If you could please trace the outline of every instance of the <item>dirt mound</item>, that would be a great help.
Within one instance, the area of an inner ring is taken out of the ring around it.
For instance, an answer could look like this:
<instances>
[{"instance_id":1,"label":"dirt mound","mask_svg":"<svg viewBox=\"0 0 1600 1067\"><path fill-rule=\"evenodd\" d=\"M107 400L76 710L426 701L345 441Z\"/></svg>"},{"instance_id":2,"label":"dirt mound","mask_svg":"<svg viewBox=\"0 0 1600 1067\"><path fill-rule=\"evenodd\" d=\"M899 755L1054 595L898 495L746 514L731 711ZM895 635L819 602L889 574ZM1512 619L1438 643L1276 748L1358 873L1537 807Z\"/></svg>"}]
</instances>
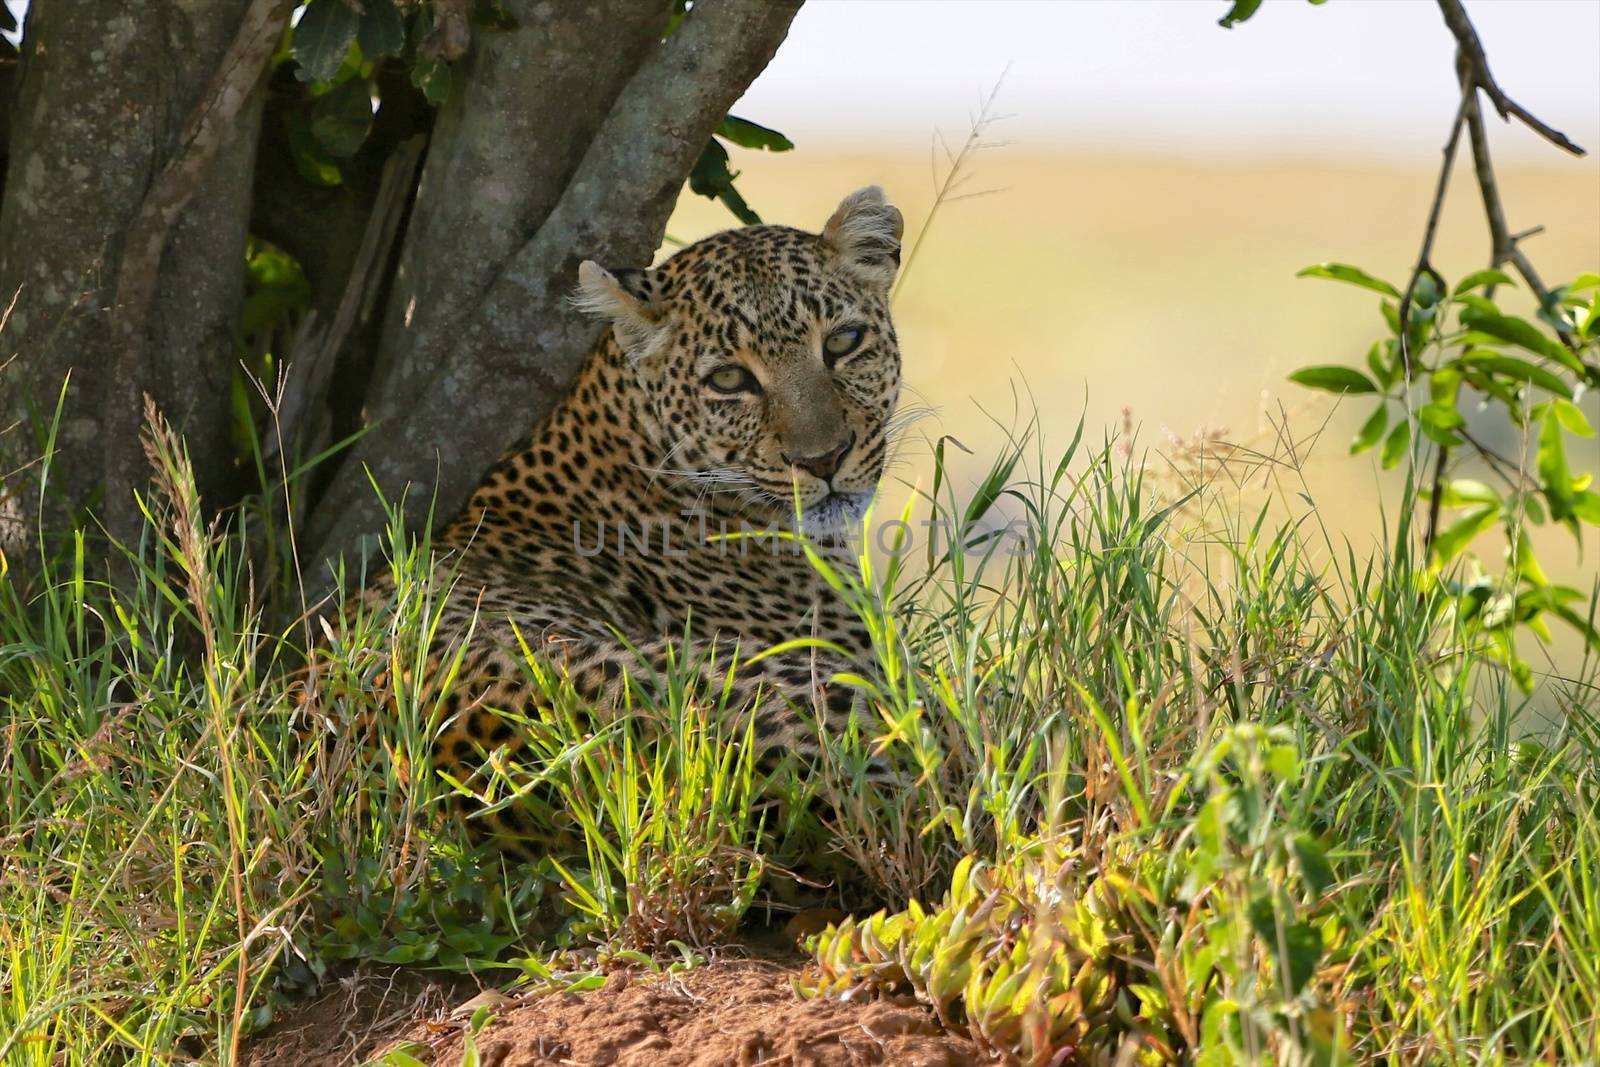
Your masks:
<instances>
[{"instance_id":1,"label":"dirt mound","mask_svg":"<svg viewBox=\"0 0 1600 1067\"><path fill-rule=\"evenodd\" d=\"M391 968L346 976L314 999L281 1012L269 1029L248 1042L242 1052L242 1067L351 1067L372 1055L375 1049L390 1047L402 1035L426 1026L429 1020L446 1018L449 1008L473 996L477 989L467 979L453 976L446 978L406 968Z\"/></svg>"},{"instance_id":2,"label":"dirt mound","mask_svg":"<svg viewBox=\"0 0 1600 1067\"><path fill-rule=\"evenodd\" d=\"M967 1036L945 1032L925 1008L909 1000L848 1003L799 999L790 986L798 965L759 960L726 960L677 975L612 975L602 988L580 994L556 993L533 996L498 1005L495 1020L476 1039L484 1067L866 1067L972 1067L992 1063ZM431 1019L415 1017L403 1033L391 1030L388 1040L364 1042L363 1054L371 1055L402 1040L421 1041L431 1049L431 1056L417 1055L437 1067L457 1067L464 1046L459 1025L441 1022L448 1013L437 1010ZM321 1029L321 1056L299 1041L294 1051L273 1049L274 1034L263 1035L248 1061L253 1067L293 1063L295 1067L339 1067L356 1061L348 1047L337 1056L327 1055L338 1035ZM281 1029L288 1032L296 1023L287 1020Z\"/></svg>"},{"instance_id":3,"label":"dirt mound","mask_svg":"<svg viewBox=\"0 0 1600 1067\"><path fill-rule=\"evenodd\" d=\"M897 1067L966 1067L987 1062L967 1038L945 1033L925 1009L912 1003L877 1002L862 1004L800 1000L789 985L795 969L761 960L720 963L683 974L634 978L614 974L603 988L583 994L548 994L503 1011L498 1021L477 1038L486 1067L727 1067L766 1064L800 1067L853 1067L882 1064ZM435 1064L455 1064L461 1049L460 1037L454 1034L438 1047Z\"/></svg>"}]
</instances>

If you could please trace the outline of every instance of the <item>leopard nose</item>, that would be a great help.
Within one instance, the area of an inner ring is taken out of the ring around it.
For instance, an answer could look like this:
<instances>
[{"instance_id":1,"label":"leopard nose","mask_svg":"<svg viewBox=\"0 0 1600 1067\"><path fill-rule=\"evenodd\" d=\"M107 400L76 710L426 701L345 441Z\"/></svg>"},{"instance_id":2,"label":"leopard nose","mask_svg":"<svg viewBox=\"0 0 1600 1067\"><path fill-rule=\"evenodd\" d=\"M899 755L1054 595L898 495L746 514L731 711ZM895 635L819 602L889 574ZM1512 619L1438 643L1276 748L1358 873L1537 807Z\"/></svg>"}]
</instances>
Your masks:
<instances>
[{"instance_id":1,"label":"leopard nose","mask_svg":"<svg viewBox=\"0 0 1600 1067\"><path fill-rule=\"evenodd\" d=\"M827 480L832 478L838 471L845 457L855 444L856 436L853 431L833 449L824 453L807 456L794 456L784 453L783 459L792 466L804 470L820 479Z\"/></svg>"}]
</instances>

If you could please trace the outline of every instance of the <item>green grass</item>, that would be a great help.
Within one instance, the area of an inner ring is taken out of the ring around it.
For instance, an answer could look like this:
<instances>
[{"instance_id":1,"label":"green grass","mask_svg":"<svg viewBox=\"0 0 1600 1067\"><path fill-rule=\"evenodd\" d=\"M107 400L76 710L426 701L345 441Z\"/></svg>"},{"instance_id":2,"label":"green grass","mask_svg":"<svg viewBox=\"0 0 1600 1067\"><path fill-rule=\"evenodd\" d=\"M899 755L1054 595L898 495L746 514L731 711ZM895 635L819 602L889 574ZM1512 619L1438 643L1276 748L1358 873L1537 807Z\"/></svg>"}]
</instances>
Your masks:
<instances>
[{"instance_id":1,"label":"green grass","mask_svg":"<svg viewBox=\"0 0 1600 1067\"><path fill-rule=\"evenodd\" d=\"M251 535L269 523L252 511L225 529L203 528L179 443L154 428L150 449L164 475L142 543L117 553L132 578L113 586L85 541L50 565L36 594L0 578L0 1056L6 1065L235 1062L240 1040L352 962L408 963L476 973L497 984L593 985L605 960L686 964L728 940L797 874L825 877L860 920L819 936L809 994L911 987L949 1021L1031 1062L1508 1064L1593 1062L1600 1039L1600 739L1595 667L1554 686L1563 718L1538 725L1418 558L1403 499L1386 546L1364 557L1326 535L1282 458L1237 475L1271 479L1282 507L1246 513L1224 479L1155 480L1122 442L1055 455L1023 434L971 494L949 484L939 450L929 492L906 506L916 551L868 557L866 576L832 575L873 630L877 661L858 675L867 717L817 768L788 768L764 782L719 694L693 691L694 662L668 673L665 698L610 726L591 727L569 688L528 662L547 699L522 717L534 757L478 787L487 806L517 803L567 848L527 866L469 847L447 808L463 786L424 772L434 718L413 684L451 578L420 545L389 539L396 591L387 610L318 624ZM326 728L323 717L367 710L378 671L398 680L371 747ZM320 644L319 700L302 705L307 640ZM863 779L874 755L896 766L904 786L881 790ZM966 550L929 542L922 519L944 521ZM985 536L979 520L1014 519L1016 537Z\"/></svg>"}]
</instances>

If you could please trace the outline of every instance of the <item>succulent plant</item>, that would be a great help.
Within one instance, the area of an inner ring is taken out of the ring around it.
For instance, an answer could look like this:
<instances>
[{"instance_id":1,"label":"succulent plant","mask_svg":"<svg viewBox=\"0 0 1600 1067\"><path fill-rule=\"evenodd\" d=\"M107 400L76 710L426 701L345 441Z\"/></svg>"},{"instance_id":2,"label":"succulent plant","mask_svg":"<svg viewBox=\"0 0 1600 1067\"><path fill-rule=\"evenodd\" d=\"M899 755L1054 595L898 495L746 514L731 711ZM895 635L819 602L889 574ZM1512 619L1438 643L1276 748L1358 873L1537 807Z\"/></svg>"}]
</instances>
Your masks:
<instances>
[{"instance_id":1,"label":"succulent plant","mask_svg":"<svg viewBox=\"0 0 1600 1067\"><path fill-rule=\"evenodd\" d=\"M1135 1064L1156 1065L1178 1062L1179 1041L1163 995L1149 980L1150 969L1137 955L1145 940L1123 894L1132 888L1128 879L1086 874L1076 857L1045 849L1047 856L995 866L968 856L958 864L942 905L930 910L911 900L906 910L832 924L811 941L817 969L797 983L802 995L843 998L910 991L930 1005L946 1026L964 1024L981 1043L1032 1064L1110 1064L1132 1042Z\"/></svg>"}]
</instances>

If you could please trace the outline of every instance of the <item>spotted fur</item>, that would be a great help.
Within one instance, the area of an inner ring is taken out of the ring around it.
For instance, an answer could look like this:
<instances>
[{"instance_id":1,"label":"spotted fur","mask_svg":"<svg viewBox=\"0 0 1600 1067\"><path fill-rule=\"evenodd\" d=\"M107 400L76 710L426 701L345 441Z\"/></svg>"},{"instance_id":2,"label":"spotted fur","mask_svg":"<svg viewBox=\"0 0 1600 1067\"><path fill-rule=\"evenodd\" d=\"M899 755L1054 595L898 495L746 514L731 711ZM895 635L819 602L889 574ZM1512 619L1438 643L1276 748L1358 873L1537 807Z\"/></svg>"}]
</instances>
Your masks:
<instances>
[{"instance_id":1,"label":"spotted fur","mask_svg":"<svg viewBox=\"0 0 1600 1067\"><path fill-rule=\"evenodd\" d=\"M537 697L513 630L604 711L623 706L622 684L643 685L687 631L695 649L677 649L678 663L705 657L705 684L721 691L735 647L744 657L798 637L819 637L852 658L867 650L867 630L792 543L736 536L743 530L792 529L797 497L807 534L817 534L834 567L854 567L853 555L828 534L858 520L885 467L888 427L900 387L900 356L889 310L889 289L899 263L902 217L875 186L846 197L819 235L773 224L732 230L695 242L652 269L580 268L577 301L609 323L566 398L490 471L463 511L435 541L458 573L435 645L435 664L470 632L461 670L442 702L437 678L423 680L424 706L439 705L434 767L460 781L472 782L488 752L519 749L519 731L495 711L519 711ZM755 715L754 734L769 750L815 751L816 721L837 730L850 710L851 690L828 682L842 662L809 649L766 658L735 671L731 702ZM480 818L496 836L518 839L526 830L514 809ZM726 393L712 383L736 379L749 388Z\"/></svg>"}]
</instances>

